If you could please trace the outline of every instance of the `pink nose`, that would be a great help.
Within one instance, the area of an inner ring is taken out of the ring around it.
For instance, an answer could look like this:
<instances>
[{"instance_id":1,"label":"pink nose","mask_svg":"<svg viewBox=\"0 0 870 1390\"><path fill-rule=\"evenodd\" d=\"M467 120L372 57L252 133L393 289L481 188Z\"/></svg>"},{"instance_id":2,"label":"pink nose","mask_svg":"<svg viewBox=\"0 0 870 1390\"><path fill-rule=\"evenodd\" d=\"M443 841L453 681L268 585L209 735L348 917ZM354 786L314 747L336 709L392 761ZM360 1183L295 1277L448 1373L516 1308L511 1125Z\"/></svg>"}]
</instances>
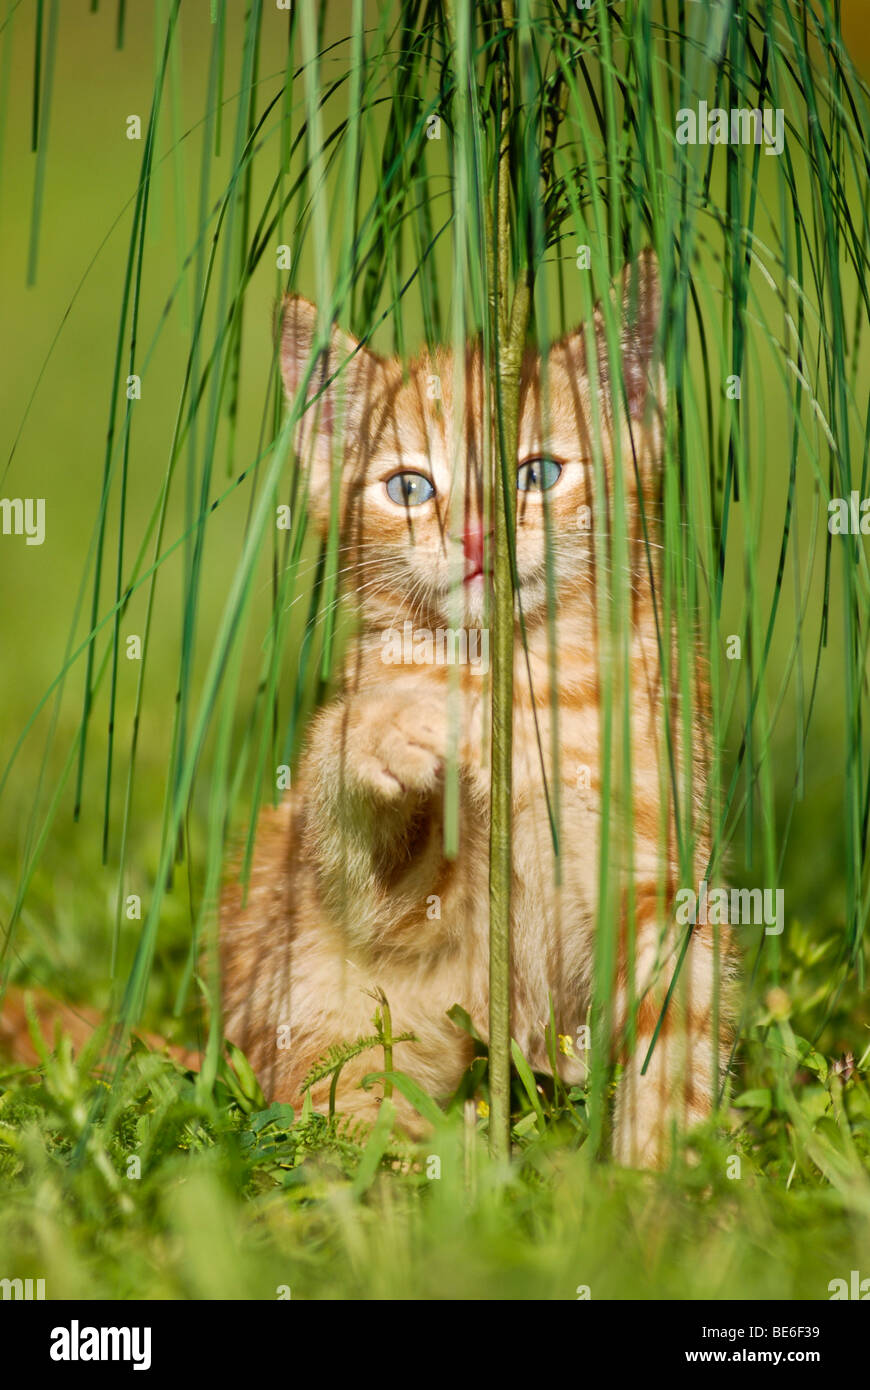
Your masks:
<instances>
[{"instance_id":1,"label":"pink nose","mask_svg":"<svg viewBox=\"0 0 870 1390\"><path fill-rule=\"evenodd\" d=\"M484 560L484 534L482 521L467 524L463 537L463 548L466 565L466 579L482 573Z\"/></svg>"}]
</instances>

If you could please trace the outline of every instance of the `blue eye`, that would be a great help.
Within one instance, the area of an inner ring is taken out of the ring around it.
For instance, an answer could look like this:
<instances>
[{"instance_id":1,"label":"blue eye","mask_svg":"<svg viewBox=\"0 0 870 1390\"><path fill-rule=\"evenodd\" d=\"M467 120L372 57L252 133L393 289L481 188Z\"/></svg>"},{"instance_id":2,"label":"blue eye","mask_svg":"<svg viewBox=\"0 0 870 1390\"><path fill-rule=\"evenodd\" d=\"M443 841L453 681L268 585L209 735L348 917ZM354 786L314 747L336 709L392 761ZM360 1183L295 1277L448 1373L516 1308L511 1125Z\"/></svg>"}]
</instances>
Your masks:
<instances>
[{"instance_id":1,"label":"blue eye","mask_svg":"<svg viewBox=\"0 0 870 1390\"><path fill-rule=\"evenodd\" d=\"M432 498L435 494L435 489L430 480L420 473L409 471L395 474L386 481L386 491L391 500L398 505L408 507L419 506Z\"/></svg>"},{"instance_id":2,"label":"blue eye","mask_svg":"<svg viewBox=\"0 0 870 1390\"><path fill-rule=\"evenodd\" d=\"M541 457L528 460L520 465L517 474L517 489L523 491L543 491L552 487L558 479L563 467L553 459L546 457Z\"/></svg>"}]
</instances>

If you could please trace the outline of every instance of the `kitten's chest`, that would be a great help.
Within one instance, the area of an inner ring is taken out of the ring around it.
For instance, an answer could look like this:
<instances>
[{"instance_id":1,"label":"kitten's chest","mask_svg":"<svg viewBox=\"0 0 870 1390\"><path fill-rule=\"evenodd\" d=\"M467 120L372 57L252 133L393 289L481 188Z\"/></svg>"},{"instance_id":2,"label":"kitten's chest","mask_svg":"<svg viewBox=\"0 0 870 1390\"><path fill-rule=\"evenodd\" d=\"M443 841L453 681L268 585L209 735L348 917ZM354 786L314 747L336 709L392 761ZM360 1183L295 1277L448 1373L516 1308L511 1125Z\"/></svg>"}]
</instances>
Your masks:
<instances>
[{"instance_id":1,"label":"kitten's chest","mask_svg":"<svg viewBox=\"0 0 870 1390\"><path fill-rule=\"evenodd\" d=\"M552 672L542 660L527 662L521 653L514 674L511 823L513 875L516 901L531 904L538 917L553 921L559 881L576 912L594 906L592 887L597 876L602 772L600 754L600 718L597 687L587 665L575 652L563 660L556 683L551 685ZM466 783L465 828L473 848L471 859L479 872L481 844L488 841L490 796L492 728L489 691L478 683L466 685L462 695L460 732L456 747ZM495 743L502 735L495 728Z\"/></svg>"},{"instance_id":2,"label":"kitten's chest","mask_svg":"<svg viewBox=\"0 0 870 1390\"><path fill-rule=\"evenodd\" d=\"M600 755L600 715L593 688L583 689L566 679L560 687L558 700L524 698L516 700L513 725L513 824L516 872L522 881L539 886L558 879L575 890L596 873L600 819L601 766Z\"/></svg>"},{"instance_id":3,"label":"kitten's chest","mask_svg":"<svg viewBox=\"0 0 870 1390\"><path fill-rule=\"evenodd\" d=\"M596 914L600 824L597 710L577 718L577 710L541 710L516 702L513 732L511 841L512 866L511 915L513 974L522 984L529 1018L548 1011L548 995L563 993L562 1001L556 1000L557 1012L570 1007L569 998L577 998L588 975L591 935ZM476 798L465 807L464 851L455 866L462 884L476 883L476 891L464 900L473 919L464 940L475 943L475 955L482 971L486 965L489 926L488 875L489 864L488 803ZM558 733L560 754L554 769L552 754L554 733ZM489 769L481 769L485 782Z\"/></svg>"}]
</instances>

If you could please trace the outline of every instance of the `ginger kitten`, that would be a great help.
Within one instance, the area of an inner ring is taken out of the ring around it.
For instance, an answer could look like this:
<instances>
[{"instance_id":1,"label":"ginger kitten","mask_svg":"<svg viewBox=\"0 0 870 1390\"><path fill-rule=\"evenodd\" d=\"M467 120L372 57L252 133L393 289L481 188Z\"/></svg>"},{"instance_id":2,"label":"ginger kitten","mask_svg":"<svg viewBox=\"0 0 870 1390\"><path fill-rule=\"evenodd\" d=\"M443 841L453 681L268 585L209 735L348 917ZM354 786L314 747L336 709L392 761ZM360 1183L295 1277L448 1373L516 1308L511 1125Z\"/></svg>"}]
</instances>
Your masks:
<instances>
[{"instance_id":1,"label":"ginger kitten","mask_svg":"<svg viewBox=\"0 0 870 1390\"><path fill-rule=\"evenodd\" d=\"M333 466L338 475L341 568L360 608L361 634L345 660L343 694L316 715L291 793L262 814L247 899L235 879L225 890L220 912L226 1034L246 1052L268 1096L300 1106L300 1081L330 1046L371 1032L372 989L382 988L391 1006L394 1033L412 1031L417 1040L397 1045L394 1063L436 1097L450 1094L471 1059L471 1042L445 1015L454 1002L464 1005L484 1038L488 1029L488 697L480 673L488 544L482 517L484 363L477 346L466 349L463 418L454 420L454 363L449 351L422 355L406 373L337 330L308 384L309 405L296 432L299 457L311 459L309 507L320 530L328 530ZM596 505L593 485L592 406L585 333L581 328L551 348L548 363L549 426L543 435L541 360L528 350L523 365L517 467L517 564L528 651L515 639L513 758L512 1032L533 1069L550 1072L545 1033L552 999L558 1033L574 1037L587 1018L594 964L602 776L595 566L607 566L607 505ZM608 384L606 340L600 311L594 320L608 496L612 506L613 429L620 429L631 542L632 628L630 639L633 932L623 886L620 919L613 922L613 1047L621 1050L632 1012L635 1042L617 1096L614 1150L619 1161L648 1165L664 1161L674 1129L684 1130L708 1114L725 1037L712 1037L714 978L729 976L730 946L715 944L710 927L696 927L646 1073L642 1071L682 939L670 905L679 882L657 627L656 525L662 444L662 378L651 360L661 301L655 262L647 253L622 277L622 369L628 416ZM452 861L443 854L443 795L449 736L448 663L428 658L425 636L451 629L451 582L459 586L469 659L458 667L459 851ZM557 891L541 755L550 780L552 642L547 630L546 529L555 573L562 881ZM291 296L284 305L281 346L284 386L292 401L308 371L317 326L315 306ZM338 1111L372 1119L379 1095L358 1085L381 1061L369 1052L343 1068L337 1092ZM704 801L702 716L688 738L680 738L672 709L676 785L683 790L682 745L688 745ZM454 426L463 441L462 532L452 536L451 441ZM566 1081L583 1079L582 1060L562 1055L558 1062ZM419 1132L419 1116L396 1096L405 1127ZM699 873L706 864L709 837L700 833L695 853ZM325 1109L328 1079L311 1091L314 1106ZM591 508L591 525L578 529L579 508ZM642 509L652 544L643 542ZM289 1047L277 1041L289 1024Z\"/></svg>"}]
</instances>

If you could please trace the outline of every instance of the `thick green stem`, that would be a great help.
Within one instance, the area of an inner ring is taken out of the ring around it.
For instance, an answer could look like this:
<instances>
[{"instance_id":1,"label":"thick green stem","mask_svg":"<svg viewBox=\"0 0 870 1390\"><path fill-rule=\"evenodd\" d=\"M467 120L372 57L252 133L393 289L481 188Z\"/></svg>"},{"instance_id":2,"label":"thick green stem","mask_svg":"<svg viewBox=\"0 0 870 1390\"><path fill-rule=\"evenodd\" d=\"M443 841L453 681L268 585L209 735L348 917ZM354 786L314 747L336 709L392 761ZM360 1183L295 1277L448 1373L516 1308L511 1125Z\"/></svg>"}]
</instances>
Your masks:
<instances>
[{"instance_id":1,"label":"thick green stem","mask_svg":"<svg viewBox=\"0 0 870 1390\"><path fill-rule=\"evenodd\" d=\"M491 1157L506 1160L510 1152L510 978L512 738L514 638L514 570L512 557L514 514L513 486L516 469L519 417L519 380L530 298L528 280L523 280L516 290L508 337L499 344L497 408L500 412L499 428L495 432L498 453L494 491L494 514L492 684L492 739L490 855L490 942L489 1077L491 1106L489 1127Z\"/></svg>"},{"instance_id":2,"label":"thick green stem","mask_svg":"<svg viewBox=\"0 0 870 1390\"><path fill-rule=\"evenodd\" d=\"M496 449L493 485L493 546L492 736L490 822L489 1055L490 1116L489 1121L489 1152L496 1161L510 1158L510 1027L512 751L514 633L514 486L518 439L520 374L530 302L529 278L525 275L518 285L511 308L509 265L511 167L507 124L511 98L509 68L506 61L499 152L497 220L491 264L498 269L493 299L496 348L493 439ZM513 20L505 4L505 23Z\"/></svg>"}]
</instances>

